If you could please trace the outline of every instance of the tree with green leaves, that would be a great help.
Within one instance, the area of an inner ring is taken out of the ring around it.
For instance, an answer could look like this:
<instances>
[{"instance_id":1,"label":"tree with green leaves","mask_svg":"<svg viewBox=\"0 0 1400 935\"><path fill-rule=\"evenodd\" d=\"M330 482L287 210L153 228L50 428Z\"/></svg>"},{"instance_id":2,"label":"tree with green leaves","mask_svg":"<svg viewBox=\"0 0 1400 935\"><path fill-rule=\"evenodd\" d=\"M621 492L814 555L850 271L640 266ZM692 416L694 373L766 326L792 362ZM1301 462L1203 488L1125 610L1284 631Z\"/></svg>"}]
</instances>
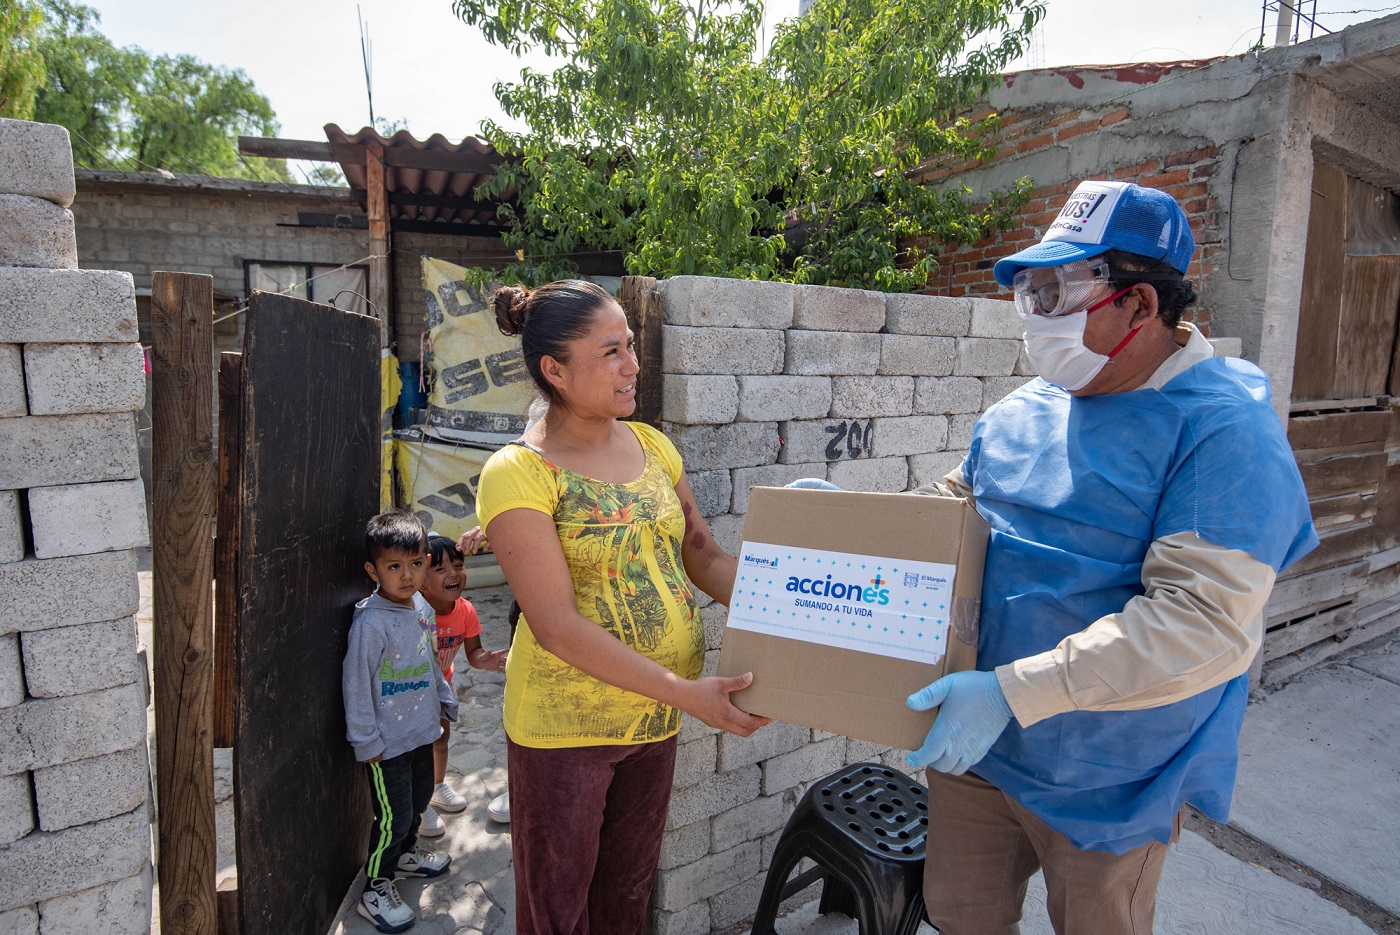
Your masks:
<instances>
[{"instance_id":1,"label":"tree with green leaves","mask_svg":"<svg viewBox=\"0 0 1400 935\"><path fill-rule=\"evenodd\" d=\"M988 155L995 115L975 121L965 115L1021 50L1043 12L1042 0L815 0L804 16L777 25L770 46L762 48L763 1L754 0L454 0L454 12L493 43L519 54L541 49L559 63L553 71L522 70L519 81L497 83L495 93L505 114L527 125L518 132L487 121L483 132L500 153L511 154L485 192L506 199L507 241L524 259L490 275L510 281L543 281L574 273L574 251L619 251L629 273L659 276L701 274L907 291L924 285L936 264L932 246L972 242L1007 226L1030 192L1027 178L973 206L964 191L922 185L918 169L936 158L975 159Z\"/></svg>"},{"instance_id":2,"label":"tree with green leaves","mask_svg":"<svg viewBox=\"0 0 1400 935\"><path fill-rule=\"evenodd\" d=\"M44 64L42 56L34 47L44 19L39 9L9 0L0 0L0 37L4 37L4 45L0 49L0 117L16 118L32 112L36 93L44 78Z\"/></svg>"},{"instance_id":3,"label":"tree with green leaves","mask_svg":"<svg viewBox=\"0 0 1400 935\"><path fill-rule=\"evenodd\" d=\"M254 178L284 182L293 180L283 160L261 160L255 169L237 155L237 135L276 135L278 127L271 105L242 70L213 66L188 55L154 56L136 47L117 48L98 28L100 17L97 10L72 0L38 0L32 3L0 0L0 10L15 9L22 17L41 17L23 46L42 63L42 81L25 109L17 107L12 116L62 125L70 130L75 162L79 166ZM0 13L0 40L9 45L20 40L4 13Z\"/></svg>"}]
</instances>

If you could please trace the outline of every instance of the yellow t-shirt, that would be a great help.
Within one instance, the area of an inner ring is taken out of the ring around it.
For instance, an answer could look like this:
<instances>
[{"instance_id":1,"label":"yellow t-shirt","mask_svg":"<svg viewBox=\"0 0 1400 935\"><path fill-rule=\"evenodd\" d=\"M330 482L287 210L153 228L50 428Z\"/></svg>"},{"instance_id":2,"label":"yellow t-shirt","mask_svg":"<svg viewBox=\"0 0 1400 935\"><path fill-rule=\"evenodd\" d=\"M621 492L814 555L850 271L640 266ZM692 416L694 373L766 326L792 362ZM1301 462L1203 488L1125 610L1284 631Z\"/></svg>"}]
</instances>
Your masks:
<instances>
[{"instance_id":1,"label":"yellow t-shirt","mask_svg":"<svg viewBox=\"0 0 1400 935\"><path fill-rule=\"evenodd\" d=\"M675 488L683 470L679 454L664 434L644 424L627 422L643 447L646 465L639 477L623 485L599 481L551 464L538 452L518 444L509 445L489 458L478 483L477 513L484 530L503 512L521 507L552 515L572 578L579 612L637 651L689 680L698 677L703 663L704 639L696 598L684 570L681 553L685 522ZM522 615L509 656L503 720L510 739L524 746L544 748L643 743L666 739L679 731L679 710L589 676L540 647Z\"/></svg>"}]
</instances>

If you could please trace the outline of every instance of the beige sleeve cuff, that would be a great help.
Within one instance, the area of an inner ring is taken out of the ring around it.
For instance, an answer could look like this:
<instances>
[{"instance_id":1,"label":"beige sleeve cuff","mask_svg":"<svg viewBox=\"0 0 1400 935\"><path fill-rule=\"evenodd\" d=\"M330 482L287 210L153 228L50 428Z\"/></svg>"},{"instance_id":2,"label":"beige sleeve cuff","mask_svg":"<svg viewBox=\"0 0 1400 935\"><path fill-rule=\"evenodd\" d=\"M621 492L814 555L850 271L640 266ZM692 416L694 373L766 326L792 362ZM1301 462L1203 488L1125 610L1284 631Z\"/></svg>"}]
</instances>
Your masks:
<instances>
[{"instance_id":1,"label":"beige sleeve cuff","mask_svg":"<svg viewBox=\"0 0 1400 935\"><path fill-rule=\"evenodd\" d=\"M1152 542L1141 571L1146 594L1131 599L1121 612L1102 617L1048 651L997 667L997 678L1019 723L1026 727L1053 715L1073 710L1138 710L1182 700L1246 672L1263 639L1263 609L1275 581L1275 570L1242 551L1219 547L1185 531Z\"/></svg>"}]
</instances>

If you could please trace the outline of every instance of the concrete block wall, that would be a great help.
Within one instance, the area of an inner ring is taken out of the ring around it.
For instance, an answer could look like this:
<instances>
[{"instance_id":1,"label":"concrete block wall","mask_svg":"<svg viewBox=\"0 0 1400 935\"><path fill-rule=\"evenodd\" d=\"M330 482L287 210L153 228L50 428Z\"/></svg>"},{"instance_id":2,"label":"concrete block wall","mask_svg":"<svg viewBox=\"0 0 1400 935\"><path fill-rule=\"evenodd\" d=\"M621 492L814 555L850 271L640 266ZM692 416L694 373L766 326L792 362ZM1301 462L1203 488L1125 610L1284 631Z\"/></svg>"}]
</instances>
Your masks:
<instances>
[{"instance_id":1,"label":"concrete block wall","mask_svg":"<svg viewBox=\"0 0 1400 935\"><path fill-rule=\"evenodd\" d=\"M964 296L886 295L858 290L680 276L658 284L663 303L663 428L682 454L697 501L720 545L733 552L738 547L751 486L780 486L801 477L821 477L848 489L897 492L935 480L962 463L973 425L984 408L1031 377L1020 345L1020 321L1010 302ZM657 935L693 935L728 931L751 919L781 830L808 784L847 764L872 760L908 772L902 751L776 721L747 739L717 732L689 717L681 730L677 772L654 902ZM715 669L727 608L711 603L702 609L707 645L707 674Z\"/></svg>"},{"instance_id":2,"label":"concrete block wall","mask_svg":"<svg viewBox=\"0 0 1400 935\"><path fill-rule=\"evenodd\" d=\"M0 119L0 882L0 930L49 935L73 932L148 932L151 913L151 777L146 744L147 693L133 625L139 592L132 549L149 544L133 414L143 406L145 393L132 276L128 273L77 269L72 203L75 187L67 130L56 126Z\"/></svg>"}]
</instances>

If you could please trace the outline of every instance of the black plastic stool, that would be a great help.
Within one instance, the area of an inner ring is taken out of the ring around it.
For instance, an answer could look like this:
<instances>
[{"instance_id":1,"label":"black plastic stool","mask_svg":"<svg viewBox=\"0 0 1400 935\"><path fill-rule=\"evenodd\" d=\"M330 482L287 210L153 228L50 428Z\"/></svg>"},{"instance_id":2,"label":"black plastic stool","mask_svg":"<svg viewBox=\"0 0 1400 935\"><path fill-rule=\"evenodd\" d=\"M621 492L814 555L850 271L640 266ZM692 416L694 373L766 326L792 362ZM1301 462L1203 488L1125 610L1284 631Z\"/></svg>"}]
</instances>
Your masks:
<instances>
[{"instance_id":1,"label":"black plastic stool","mask_svg":"<svg viewBox=\"0 0 1400 935\"><path fill-rule=\"evenodd\" d=\"M814 783L798 803L781 836L767 874L752 929L752 935L775 935L774 922L780 902L820 880L824 880L819 913L840 912L858 919L860 935L912 935L924 917L922 888L927 830L927 796L925 788L900 773L878 764L864 763L849 766ZM788 876L802 858L809 858L817 865L788 882Z\"/></svg>"}]
</instances>

